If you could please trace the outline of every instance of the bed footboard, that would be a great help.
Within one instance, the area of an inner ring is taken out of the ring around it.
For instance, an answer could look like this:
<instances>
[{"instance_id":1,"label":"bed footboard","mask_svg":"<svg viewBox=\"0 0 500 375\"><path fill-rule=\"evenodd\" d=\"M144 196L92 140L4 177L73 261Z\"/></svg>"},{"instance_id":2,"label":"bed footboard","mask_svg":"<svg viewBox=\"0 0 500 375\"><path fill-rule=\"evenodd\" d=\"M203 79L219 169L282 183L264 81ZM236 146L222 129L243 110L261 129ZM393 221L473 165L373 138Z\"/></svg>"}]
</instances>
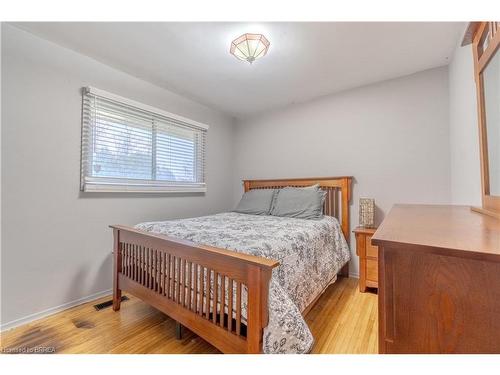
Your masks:
<instances>
[{"instance_id":1,"label":"bed footboard","mask_svg":"<svg viewBox=\"0 0 500 375\"><path fill-rule=\"evenodd\" d=\"M126 291L152 305L212 344L224 353L260 353L262 346L262 333L268 322L268 303L269 283L273 268L279 265L277 261L198 244L189 241L171 238L163 235L143 232L130 227L113 225L114 237L113 310L120 310L121 292ZM246 311L246 320L243 316L242 311Z\"/></svg>"}]
</instances>

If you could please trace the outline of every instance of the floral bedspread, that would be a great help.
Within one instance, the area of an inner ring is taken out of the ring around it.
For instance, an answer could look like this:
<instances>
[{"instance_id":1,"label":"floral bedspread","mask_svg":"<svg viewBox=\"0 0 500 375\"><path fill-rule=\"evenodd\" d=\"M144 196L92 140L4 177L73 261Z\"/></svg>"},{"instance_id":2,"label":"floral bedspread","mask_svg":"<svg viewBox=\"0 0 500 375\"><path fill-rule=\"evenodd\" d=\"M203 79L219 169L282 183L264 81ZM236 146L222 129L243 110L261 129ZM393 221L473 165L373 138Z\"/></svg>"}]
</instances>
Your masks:
<instances>
[{"instance_id":1,"label":"floral bedspread","mask_svg":"<svg viewBox=\"0 0 500 375\"><path fill-rule=\"evenodd\" d=\"M250 215L231 212L195 218L143 223L136 225L137 229L189 240L198 243L278 260L281 264L275 269L270 283L269 304L269 325L264 329L263 346L263 353L306 353L311 350L314 339L301 313L328 285L342 267L350 258L350 252L338 222L334 217L325 216L319 220L310 220L271 216ZM242 315L246 318L246 306L242 306Z\"/></svg>"}]
</instances>

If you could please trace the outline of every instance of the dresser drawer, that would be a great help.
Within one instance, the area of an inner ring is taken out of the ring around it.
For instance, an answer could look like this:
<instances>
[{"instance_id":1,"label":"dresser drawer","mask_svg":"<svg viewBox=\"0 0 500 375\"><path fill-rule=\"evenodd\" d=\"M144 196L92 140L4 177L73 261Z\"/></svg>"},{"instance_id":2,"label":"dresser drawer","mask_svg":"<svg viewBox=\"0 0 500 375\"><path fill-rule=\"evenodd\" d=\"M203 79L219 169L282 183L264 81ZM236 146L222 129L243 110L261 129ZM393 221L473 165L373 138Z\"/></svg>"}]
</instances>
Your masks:
<instances>
[{"instance_id":1,"label":"dresser drawer","mask_svg":"<svg viewBox=\"0 0 500 375\"><path fill-rule=\"evenodd\" d=\"M366 259L366 279L372 281L378 282L378 261L376 260L370 259Z\"/></svg>"},{"instance_id":2,"label":"dresser drawer","mask_svg":"<svg viewBox=\"0 0 500 375\"><path fill-rule=\"evenodd\" d=\"M368 236L370 237L366 237L366 255L367 257L378 258L378 247L371 244L371 240L372 236Z\"/></svg>"},{"instance_id":3,"label":"dresser drawer","mask_svg":"<svg viewBox=\"0 0 500 375\"><path fill-rule=\"evenodd\" d=\"M369 288L378 288L378 247L371 244L371 240L377 229L375 228L367 228L359 227L354 230L356 237L356 253L359 257L360 263L359 286L360 292L365 292L369 286Z\"/></svg>"}]
</instances>

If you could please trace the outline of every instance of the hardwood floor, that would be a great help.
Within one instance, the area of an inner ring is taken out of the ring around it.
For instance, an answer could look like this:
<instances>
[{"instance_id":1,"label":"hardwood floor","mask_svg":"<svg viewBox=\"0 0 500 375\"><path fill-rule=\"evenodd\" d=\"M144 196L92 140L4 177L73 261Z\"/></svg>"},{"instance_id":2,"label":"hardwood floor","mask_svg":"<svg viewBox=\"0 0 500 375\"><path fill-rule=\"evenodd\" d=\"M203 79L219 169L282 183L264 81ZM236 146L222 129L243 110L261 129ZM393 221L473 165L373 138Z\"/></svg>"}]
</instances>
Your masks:
<instances>
[{"instance_id":1,"label":"hardwood floor","mask_svg":"<svg viewBox=\"0 0 500 375\"><path fill-rule=\"evenodd\" d=\"M311 353L360 354L378 354L378 302L377 295L369 292L360 294L358 286L358 279L350 278L340 278L337 282L328 288L305 318L315 339L315 344Z\"/></svg>"},{"instance_id":2,"label":"hardwood floor","mask_svg":"<svg viewBox=\"0 0 500 375\"><path fill-rule=\"evenodd\" d=\"M108 297L79 306L0 334L0 347L4 353L16 348L53 347L57 353L218 353L217 349L185 329L182 340L175 339L175 322L157 310L129 295L130 300L122 303L122 307L119 313L114 313L110 307L97 312L93 307L94 304L108 300ZM377 295L369 293L359 293L358 288L358 280L353 278L340 278L336 283L329 287L305 318L316 340L312 353L377 353Z\"/></svg>"}]
</instances>

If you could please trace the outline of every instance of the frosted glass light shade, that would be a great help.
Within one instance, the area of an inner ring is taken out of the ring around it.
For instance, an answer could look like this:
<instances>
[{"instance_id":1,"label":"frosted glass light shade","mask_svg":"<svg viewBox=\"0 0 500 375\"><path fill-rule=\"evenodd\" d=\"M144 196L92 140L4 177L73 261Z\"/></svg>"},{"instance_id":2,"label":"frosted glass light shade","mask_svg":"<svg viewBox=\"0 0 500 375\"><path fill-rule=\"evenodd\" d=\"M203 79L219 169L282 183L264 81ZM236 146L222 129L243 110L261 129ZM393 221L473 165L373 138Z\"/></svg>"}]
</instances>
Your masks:
<instances>
[{"instance_id":1,"label":"frosted glass light shade","mask_svg":"<svg viewBox=\"0 0 500 375\"><path fill-rule=\"evenodd\" d=\"M271 43L261 34L253 34L247 33L242 35L236 39L232 41L230 51L230 53L234 55L238 59L252 63L257 59L265 56Z\"/></svg>"}]
</instances>

